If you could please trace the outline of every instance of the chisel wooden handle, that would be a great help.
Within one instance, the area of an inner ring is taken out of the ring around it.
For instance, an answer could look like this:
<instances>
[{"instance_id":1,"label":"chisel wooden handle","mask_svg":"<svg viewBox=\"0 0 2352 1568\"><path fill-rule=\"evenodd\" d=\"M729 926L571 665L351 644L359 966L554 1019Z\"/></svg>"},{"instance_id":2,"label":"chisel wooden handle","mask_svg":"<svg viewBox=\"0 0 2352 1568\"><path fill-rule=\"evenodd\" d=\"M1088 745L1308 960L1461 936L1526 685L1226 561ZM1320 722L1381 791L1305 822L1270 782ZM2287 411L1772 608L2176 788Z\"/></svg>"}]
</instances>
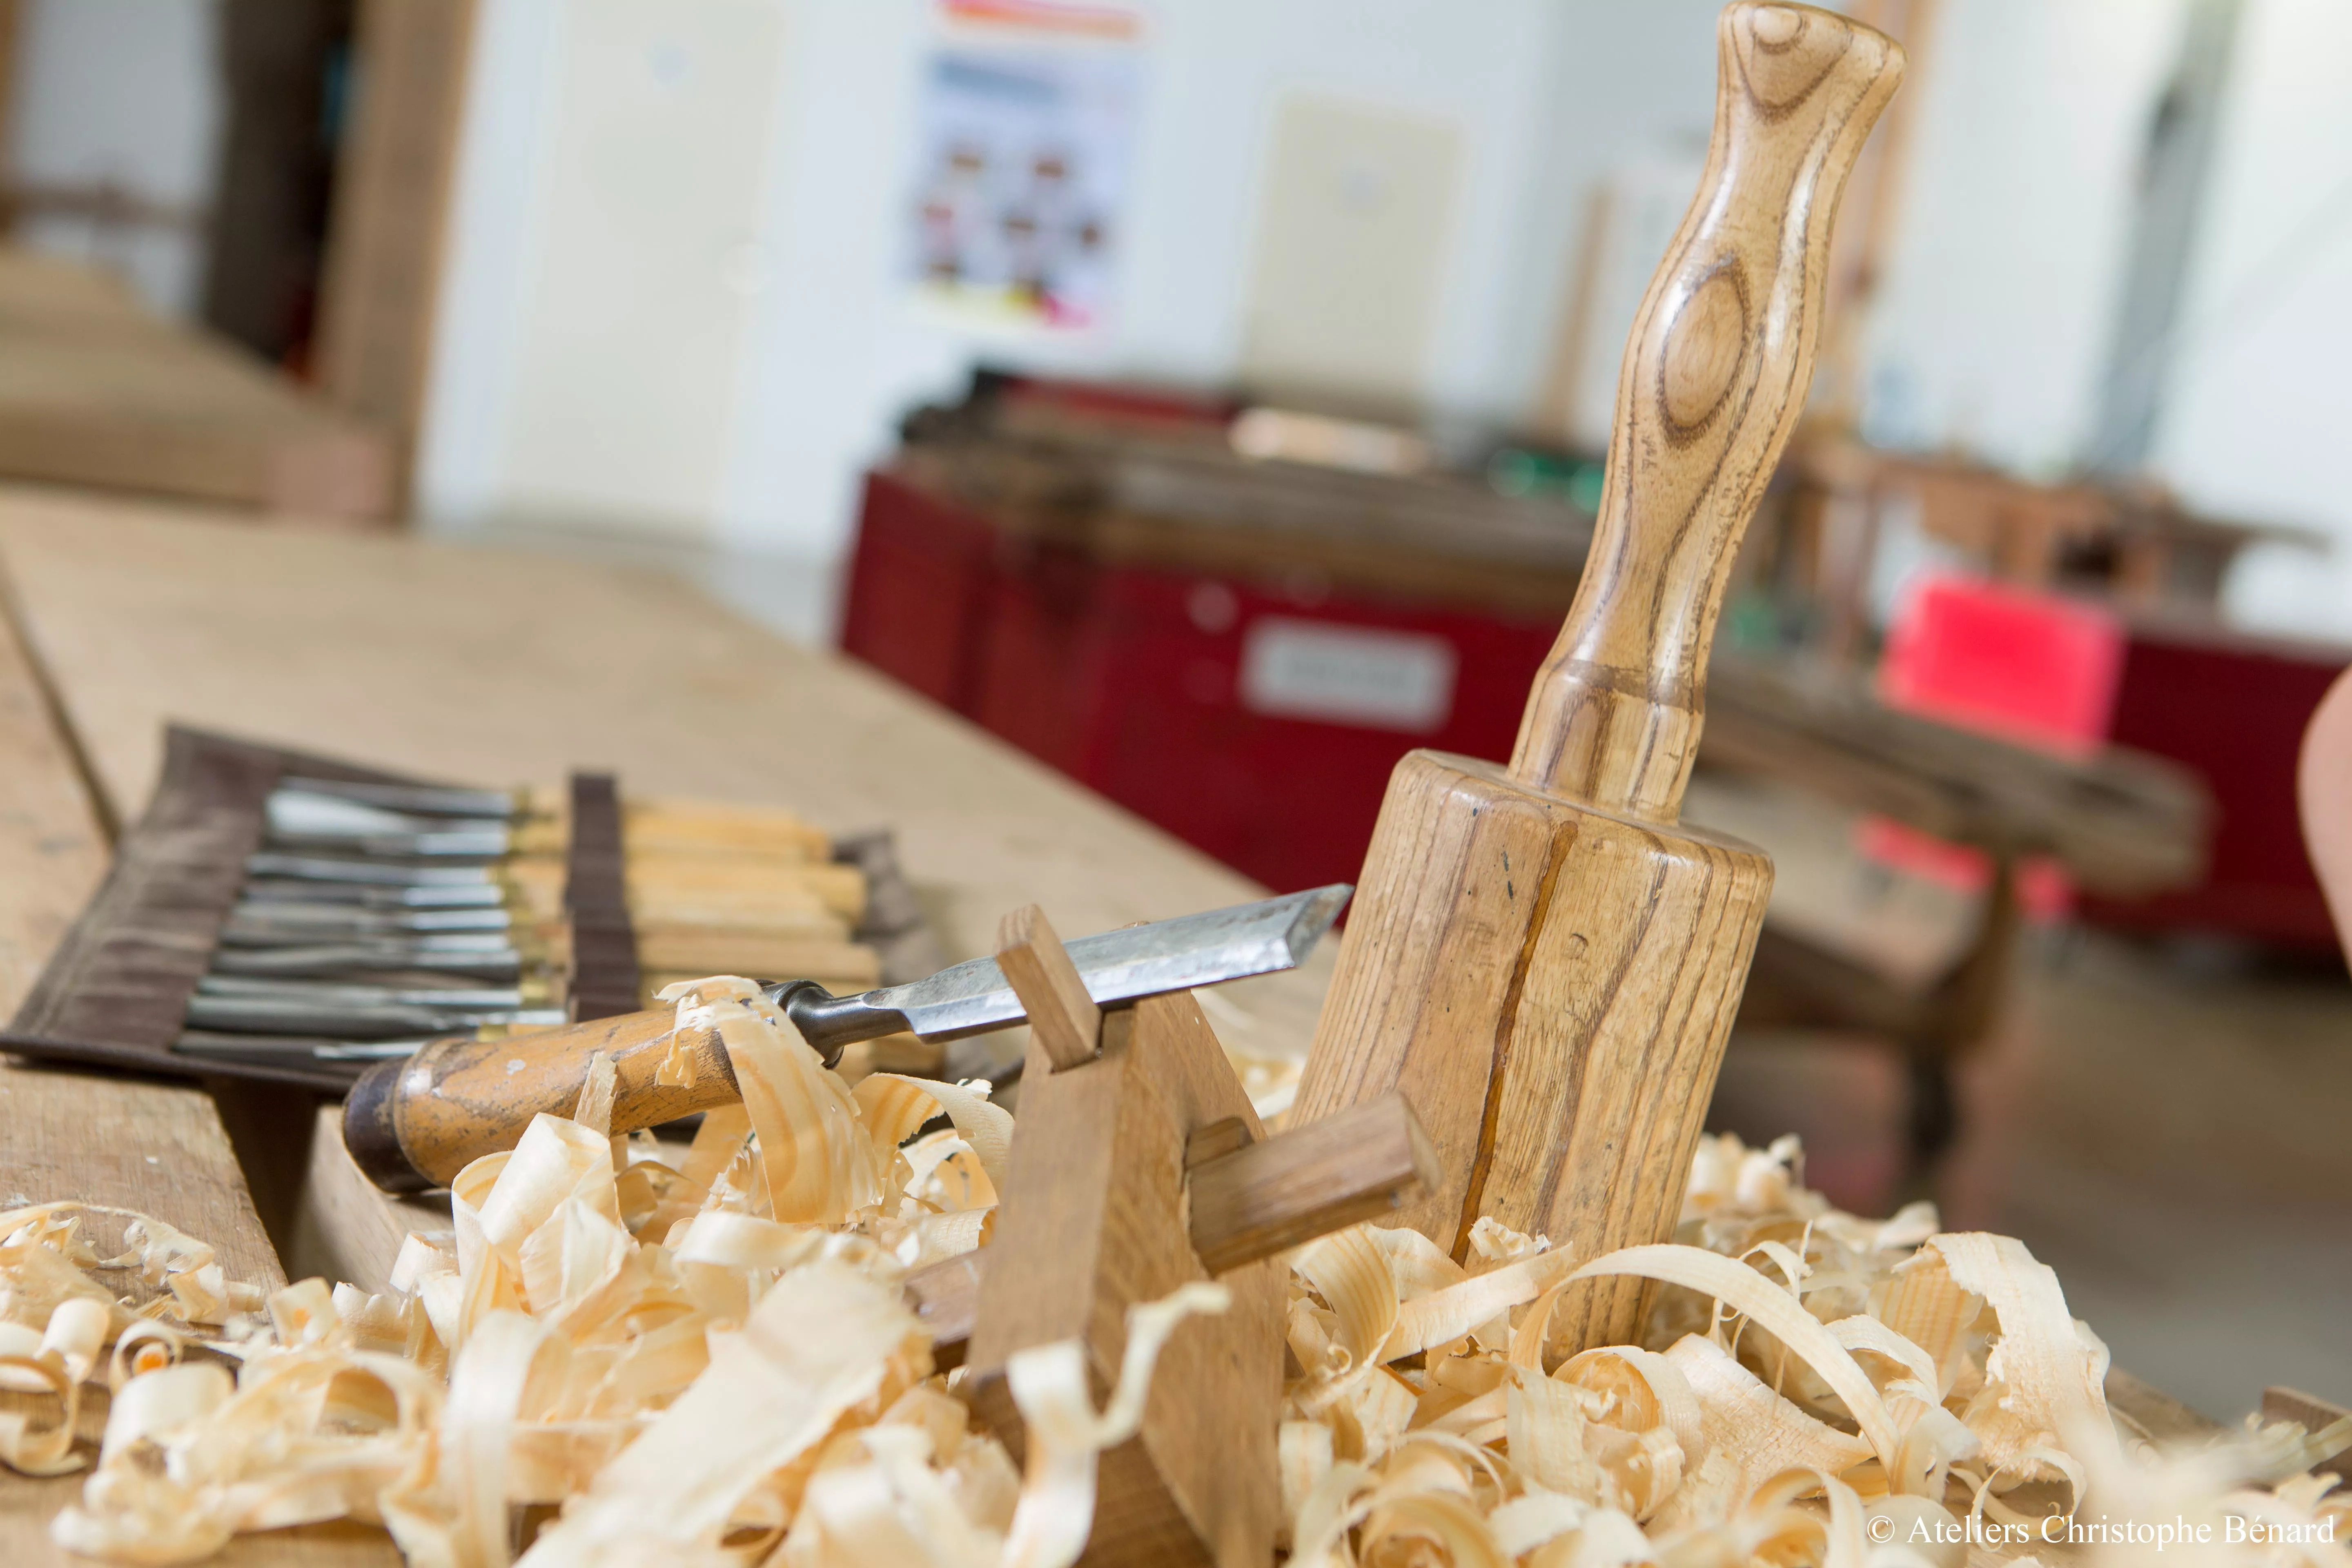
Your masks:
<instances>
[{"instance_id":1,"label":"chisel wooden handle","mask_svg":"<svg viewBox=\"0 0 2352 1568\"><path fill-rule=\"evenodd\" d=\"M1706 668L1722 596L1739 540L1802 411L1820 329L1836 199L1873 123L1901 79L1901 53L1884 37L1810 7L1743 3L1727 8L1719 27L1719 100L1703 182L1646 293L1624 353L1597 531L1572 607L1525 711L1510 769L1517 779L1555 794L1654 820L1675 821L1697 744Z\"/></svg>"},{"instance_id":2,"label":"chisel wooden handle","mask_svg":"<svg viewBox=\"0 0 2352 1568\"><path fill-rule=\"evenodd\" d=\"M379 1064L361 1078L346 1099L343 1125L347 1148L362 1171L384 1191L405 1192L446 1185L467 1163L482 1154L513 1147L535 1114L571 1114L593 1052L609 1052L616 1067L612 1131L634 1131L740 1099L726 1052L715 1030L698 1029L683 1043L693 1065L691 1085L664 1085L655 1081L661 1064L672 1050L676 1008L665 1006L552 1030L492 1040L456 1038L430 1042L407 1059Z\"/></svg>"}]
</instances>

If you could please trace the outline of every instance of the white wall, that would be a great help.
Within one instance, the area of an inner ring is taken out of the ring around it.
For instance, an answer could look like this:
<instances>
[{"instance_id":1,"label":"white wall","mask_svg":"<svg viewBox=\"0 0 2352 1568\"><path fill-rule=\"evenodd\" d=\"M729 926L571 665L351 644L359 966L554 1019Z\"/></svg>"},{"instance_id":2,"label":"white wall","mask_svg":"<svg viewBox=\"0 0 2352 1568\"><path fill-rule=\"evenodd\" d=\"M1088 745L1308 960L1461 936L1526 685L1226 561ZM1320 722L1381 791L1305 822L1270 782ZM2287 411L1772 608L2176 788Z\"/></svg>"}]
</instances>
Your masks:
<instances>
[{"instance_id":1,"label":"white wall","mask_svg":"<svg viewBox=\"0 0 2352 1568\"><path fill-rule=\"evenodd\" d=\"M196 220L188 230L124 227L108 231L78 217L31 216L16 230L19 242L108 266L126 278L155 307L172 314L194 315L203 284L203 210L212 198L225 104L216 56L216 15L212 0L32 0L21 12L16 81L7 141L12 177L28 184L87 185L108 182L152 204L182 209Z\"/></svg>"},{"instance_id":2,"label":"white wall","mask_svg":"<svg viewBox=\"0 0 2352 1568\"><path fill-rule=\"evenodd\" d=\"M459 522L530 513L640 528L681 523L738 549L821 560L846 540L860 468L889 450L896 418L915 401L952 394L975 356L1013 365L1196 383L1225 381L1240 368L1269 132L1281 102L1302 92L1454 126L1463 153L1422 391L1440 418L1508 425L1528 409L1556 340L1567 270L1594 185L1626 163L1702 144L1712 112L1716 0L1167 0L1151 9L1117 317L1083 338L986 334L921 309L905 283L906 216L921 73L942 34L927 0L607 0L604 8L689 16L715 6L777 6L780 104L731 123L763 171L742 243L687 255L653 299L612 299L612 310L703 312L690 290L730 291L740 341L706 353L700 411L681 421L677 375L557 373L567 310L590 331L594 291L551 315L549 192L563 103L578 88L562 0L487 0L421 491L429 514ZM1903 446L1959 448L2036 476L2065 469L2091 429L2117 301L2140 144L2180 35L2185 0L1946 0L1918 92L1914 160L1866 352L1872 433ZM2352 351L2352 309L2329 289L2352 236L2341 227L2294 297L2185 359L2159 467L2207 508L2352 529L2325 458L2334 353L2298 353L2312 336ZM2220 299L2352 155L2352 11L2330 0L2254 0L2196 298ZM2307 622L2352 596L2303 563L2283 575ZM2292 609L2255 565L2234 602L2276 625ZM614 466L669 476L651 488L589 483ZM2297 389L2286 417L2269 419L2273 387ZM564 431L577 431L582 458L566 469Z\"/></svg>"},{"instance_id":3,"label":"white wall","mask_svg":"<svg viewBox=\"0 0 2352 1568\"><path fill-rule=\"evenodd\" d=\"M2334 536L2335 550L2322 562L2303 551L2278 547L2248 555L2229 587L2230 609L2246 623L2352 641L2352 490L2342 457L2352 405L2343 367L2352 363L2352 8L2336 0L2252 0L2239 45L2210 192L2158 437L2158 465L2191 501L2222 515L2317 527Z\"/></svg>"},{"instance_id":4,"label":"white wall","mask_svg":"<svg viewBox=\"0 0 2352 1568\"><path fill-rule=\"evenodd\" d=\"M1634 121L1705 124L1712 94L1711 5L1559 5L1546 0L1170 0L1151 12L1117 318L1085 338L995 337L944 322L918 306L905 282L905 236L917 89L938 26L921 0L768 0L791 11L784 123L741 130L774 139L772 183L756 241L762 265L709 524L722 542L782 553L831 555L846 538L859 468L890 447L896 418L914 401L951 393L972 359L1191 382L1223 380L1238 365L1267 130L1281 97L1299 90L1393 108L1458 127L1464 164L1442 274L1423 394L1438 411L1481 419L1516 416L1532 388L1555 308L1567 236L1528 195L1556 183L1563 138L1576 145L1569 165L1592 164L1598 137L1619 133L1611 106ZM532 487L515 464L513 431L535 418L517 323L534 304L533 268L560 261L540 249L548 140L563 86L565 16L554 0L488 0L421 486L427 512L454 521L587 507ZM649 390L619 382L593 392L612 401L602 427L620 426ZM1673 56L1664 89L1631 85L1625 62ZM1696 33L1697 52L1654 46L1659 11L1676 14L1668 34ZM1568 21L1581 15L1573 73L1561 77Z\"/></svg>"},{"instance_id":5,"label":"white wall","mask_svg":"<svg viewBox=\"0 0 2352 1568\"><path fill-rule=\"evenodd\" d=\"M2028 474L2054 476L2071 466L2092 426L2119 299L2137 172L2151 106L2169 74L2185 16L2183 0L1949 0L1938 9L1923 80L1900 225L1867 342L1865 433L1890 445L1961 449Z\"/></svg>"}]
</instances>

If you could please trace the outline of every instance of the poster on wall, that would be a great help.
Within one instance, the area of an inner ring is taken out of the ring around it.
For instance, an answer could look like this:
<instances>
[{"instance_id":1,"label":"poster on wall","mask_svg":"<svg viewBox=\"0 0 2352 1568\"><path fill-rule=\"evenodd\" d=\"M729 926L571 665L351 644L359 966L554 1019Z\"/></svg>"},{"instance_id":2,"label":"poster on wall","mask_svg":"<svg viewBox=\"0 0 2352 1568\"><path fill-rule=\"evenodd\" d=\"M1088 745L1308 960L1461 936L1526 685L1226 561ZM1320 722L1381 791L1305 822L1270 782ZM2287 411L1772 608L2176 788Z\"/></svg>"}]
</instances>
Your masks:
<instances>
[{"instance_id":1,"label":"poster on wall","mask_svg":"<svg viewBox=\"0 0 2352 1568\"><path fill-rule=\"evenodd\" d=\"M928 303L968 322L1078 332L1100 325L1111 312L1128 188L1139 73L1140 16L1126 7L1048 4L1042 0L942 0L940 41L926 67L917 141L911 266L917 290Z\"/></svg>"}]
</instances>

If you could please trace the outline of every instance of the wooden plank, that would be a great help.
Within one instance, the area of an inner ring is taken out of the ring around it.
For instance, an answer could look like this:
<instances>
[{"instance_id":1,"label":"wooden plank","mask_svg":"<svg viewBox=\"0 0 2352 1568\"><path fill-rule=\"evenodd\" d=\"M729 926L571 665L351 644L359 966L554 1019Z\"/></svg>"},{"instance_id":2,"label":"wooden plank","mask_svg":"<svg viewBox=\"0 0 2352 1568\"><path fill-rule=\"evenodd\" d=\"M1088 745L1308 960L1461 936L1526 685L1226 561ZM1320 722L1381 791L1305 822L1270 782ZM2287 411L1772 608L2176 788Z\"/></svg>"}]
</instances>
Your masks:
<instances>
[{"instance_id":1,"label":"wooden plank","mask_svg":"<svg viewBox=\"0 0 2352 1568\"><path fill-rule=\"evenodd\" d=\"M390 508L392 467L390 447L373 426L338 412L227 341L149 314L127 292L64 262L0 247L0 477L161 495L343 522L384 517Z\"/></svg>"},{"instance_id":2,"label":"wooden plank","mask_svg":"<svg viewBox=\"0 0 2352 1568\"><path fill-rule=\"evenodd\" d=\"M2265 1388L2260 1410L2264 1421L2295 1421L2314 1434L2352 1415L2352 1410L2289 1387L2274 1386ZM2313 1466L2313 1473L2333 1475L2341 1483L2352 1483L2352 1448L2346 1448Z\"/></svg>"},{"instance_id":3,"label":"wooden plank","mask_svg":"<svg viewBox=\"0 0 2352 1568\"><path fill-rule=\"evenodd\" d=\"M142 1210L215 1244L229 1276L273 1287L284 1281L211 1100L200 1091L131 1079L48 1071L0 1058L0 1202L69 1197ZM16 1009L45 959L103 874L104 837L14 628L0 619L0 862L11 869L0 881L0 1013ZM33 1568L73 1563L47 1536L48 1520L81 1490L79 1475L37 1481L0 1471L0 1562ZM397 1563L397 1554L381 1531L337 1525L245 1539L214 1560L231 1568L287 1563L371 1564Z\"/></svg>"},{"instance_id":4,"label":"wooden plank","mask_svg":"<svg viewBox=\"0 0 2352 1568\"><path fill-rule=\"evenodd\" d=\"M400 1197L382 1193L362 1172L346 1151L341 1135L341 1105L338 1101L317 1107L299 1202L296 1205L287 1260L291 1276L349 1282L374 1294L389 1290L391 1268L404 1237L412 1231L447 1231L452 1224L446 1194Z\"/></svg>"},{"instance_id":5,"label":"wooden plank","mask_svg":"<svg viewBox=\"0 0 2352 1568\"><path fill-rule=\"evenodd\" d=\"M1036 901L1063 931L1086 933L1265 897L1265 889L864 667L772 637L670 576L421 540L242 528L178 508L0 489L0 549L39 649L109 801L135 814L156 774L164 717L422 774L496 784L561 780L575 766L618 770L635 793L790 808L832 835L888 825L950 962L990 952L1003 911ZM1303 1053L1331 967L1328 942L1299 970L1203 994L1226 1044L1256 1054Z\"/></svg>"},{"instance_id":6,"label":"wooden plank","mask_svg":"<svg viewBox=\"0 0 2352 1568\"><path fill-rule=\"evenodd\" d=\"M362 0L357 18L356 57L362 85L337 177L321 294L319 351L321 383L337 403L390 431L404 458L415 449L427 376L477 9L474 0Z\"/></svg>"}]
</instances>

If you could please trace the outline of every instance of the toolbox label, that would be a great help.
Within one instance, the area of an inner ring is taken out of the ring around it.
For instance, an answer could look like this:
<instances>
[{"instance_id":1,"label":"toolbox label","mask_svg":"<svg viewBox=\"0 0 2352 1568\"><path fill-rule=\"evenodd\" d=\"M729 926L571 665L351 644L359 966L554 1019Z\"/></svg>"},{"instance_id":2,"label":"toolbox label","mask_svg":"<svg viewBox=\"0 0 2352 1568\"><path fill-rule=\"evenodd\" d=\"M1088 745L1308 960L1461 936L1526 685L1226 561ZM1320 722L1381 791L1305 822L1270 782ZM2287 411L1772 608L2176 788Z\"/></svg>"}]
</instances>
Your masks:
<instances>
[{"instance_id":1,"label":"toolbox label","mask_svg":"<svg viewBox=\"0 0 2352 1568\"><path fill-rule=\"evenodd\" d=\"M1457 660L1454 647L1443 637L1266 616L1252 622L1245 637L1240 683L1241 701L1248 710L1267 715L1421 733L1440 730L1450 715Z\"/></svg>"}]
</instances>

